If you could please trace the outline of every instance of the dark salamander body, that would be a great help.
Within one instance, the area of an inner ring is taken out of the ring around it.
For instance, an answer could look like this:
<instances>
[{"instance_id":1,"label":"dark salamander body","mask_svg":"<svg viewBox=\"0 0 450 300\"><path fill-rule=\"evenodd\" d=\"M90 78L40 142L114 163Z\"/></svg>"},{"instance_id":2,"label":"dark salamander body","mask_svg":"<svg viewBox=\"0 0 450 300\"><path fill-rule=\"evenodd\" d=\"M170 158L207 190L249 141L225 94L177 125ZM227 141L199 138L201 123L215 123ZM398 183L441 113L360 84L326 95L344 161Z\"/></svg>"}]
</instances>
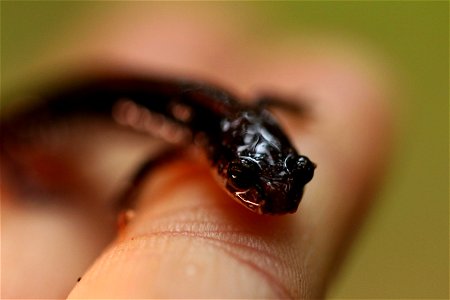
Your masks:
<instances>
[{"instance_id":1,"label":"dark salamander body","mask_svg":"<svg viewBox=\"0 0 450 300\"><path fill-rule=\"evenodd\" d=\"M194 141L205 149L207 156L226 190L239 202L249 209L260 214L279 214L292 213L296 211L302 197L304 186L312 179L315 166L307 157L299 155L270 112L262 107L246 105L238 102L234 96L218 88L201 83L130 76L102 76L69 86L47 95L43 95L44 101L20 116L20 125L15 116L1 125L10 135L21 126L32 126L33 122L47 122L73 114L94 115L102 115L113 118L117 123L139 130L162 136L167 141L176 143ZM162 127L166 133L162 134Z\"/></svg>"}]
</instances>

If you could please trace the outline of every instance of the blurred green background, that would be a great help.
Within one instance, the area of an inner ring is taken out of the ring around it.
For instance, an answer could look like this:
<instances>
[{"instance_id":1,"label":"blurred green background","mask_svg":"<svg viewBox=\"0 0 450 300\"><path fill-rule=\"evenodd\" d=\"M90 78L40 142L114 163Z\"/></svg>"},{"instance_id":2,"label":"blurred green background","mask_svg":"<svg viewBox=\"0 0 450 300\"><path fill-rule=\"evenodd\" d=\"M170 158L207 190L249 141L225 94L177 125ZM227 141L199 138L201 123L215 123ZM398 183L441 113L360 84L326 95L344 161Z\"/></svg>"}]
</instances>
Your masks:
<instances>
[{"instance_id":1,"label":"blurred green background","mask_svg":"<svg viewBox=\"0 0 450 300\"><path fill-rule=\"evenodd\" d=\"M369 2L315 2L205 3L204 5L226 5L238 10L244 7L260 14L265 26L270 26L272 30L290 34L320 31L325 32L344 32L363 39L373 46L393 64L393 68L400 74L406 90L394 105L398 113L397 123L399 131L392 167L378 201L329 293L330 298L449 298L449 84L449 2L391 1ZM76 25L80 15L96 9L100 11L118 3L88 2L13 2L1 1L1 65L2 91L7 88L20 70L26 69L47 48L47 43L64 31L65 26Z\"/></svg>"}]
</instances>

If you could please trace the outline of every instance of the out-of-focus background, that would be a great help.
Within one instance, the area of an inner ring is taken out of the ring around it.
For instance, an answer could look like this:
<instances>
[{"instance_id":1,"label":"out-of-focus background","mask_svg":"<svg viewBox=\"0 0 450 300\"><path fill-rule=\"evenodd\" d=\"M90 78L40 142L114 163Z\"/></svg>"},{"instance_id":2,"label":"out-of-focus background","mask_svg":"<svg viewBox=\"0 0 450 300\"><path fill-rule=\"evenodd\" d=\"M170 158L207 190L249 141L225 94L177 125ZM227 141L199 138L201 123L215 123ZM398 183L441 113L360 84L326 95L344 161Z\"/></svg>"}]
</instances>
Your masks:
<instances>
[{"instance_id":1,"label":"out-of-focus background","mask_svg":"<svg viewBox=\"0 0 450 300\"><path fill-rule=\"evenodd\" d=\"M260 34L268 34L272 39L278 35L307 35L324 34L351 37L356 41L364 41L366 47L370 47L382 57L393 72L399 85L398 97L392 105L395 111L397 132L395 150L391 168L377 202L329 293L330 298L449 298L449 123L449 79L448 75L449 57L449 2L391 1L376 2L357 2L205 3L203 9L214 6L227 6L227 12L249 10L260 19ZM87 15L93 17L118 4L99 2L3 2L1 4L1 68L2 92L17 82L17 74L36 63L36 58L47 50L48 44L64 33L67 27L75 28L85 20Z\"/></svg>"}]
</instances>

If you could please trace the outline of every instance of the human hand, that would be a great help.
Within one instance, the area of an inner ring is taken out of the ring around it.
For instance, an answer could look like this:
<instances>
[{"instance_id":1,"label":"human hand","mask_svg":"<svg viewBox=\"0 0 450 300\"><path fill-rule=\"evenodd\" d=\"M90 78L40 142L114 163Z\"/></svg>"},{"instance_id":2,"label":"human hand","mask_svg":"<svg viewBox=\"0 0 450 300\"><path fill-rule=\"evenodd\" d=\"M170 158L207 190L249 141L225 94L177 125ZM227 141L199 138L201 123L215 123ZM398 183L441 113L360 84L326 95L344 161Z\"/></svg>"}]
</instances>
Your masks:
<instances>
[{"instance_id":1,"label":"human hand","mask_svg":"<svg viewBox=\"0 0 450 300\"><path fill-rule=\"evenodd\" d=\"M151 18L124 18L106 31L115 33L93 32L89 43L69 47L61 51L76 61L96 62L101 67L114 64L108 68L129 69L153 73L157 70L190 74L235 88L239 94L249 98L261 87L304 98L311 112L310 117L304 119L282 111L277 112L294 144L319 165L314 178L308 185L297 214L279 217L259 216L245 210L228 197L211 178L209 170L193 159L182 159L162 165L148 174L136 196L135 217L103 251L77 283L75 274L94 257L111 237L112 224L107 217L99 217L105 205L85 204L79 205L65 204L53 210L36 202L33 206L17 204L21 201L9 186L2 185L2 210L5 221L2 225L7 276L1 285L6 297L60 297L74 285L69 298L119 297L126 298L198 297L281 298L311 298L322 297L373 196L385 164L389 146L389 111L385 104L387 88L368 58L355 58L356 54L346 55L341 51L325 51L321 43L292 41L279 45L268 45L256 39L240 43L248 37L243 29L226 24L226 20L216 20L217 27L208 27L208 17L200 14L196 20L182 17L180 12L163 12ZM82 183L78 197L89 194L89 184ZM54 241L72 246L56 249ZM20 238L25 231L27 237L26 244ZM87 214L82 210L90 206ZM25 272L34 275L24 277Z\"/></svg>"}]
</instances>

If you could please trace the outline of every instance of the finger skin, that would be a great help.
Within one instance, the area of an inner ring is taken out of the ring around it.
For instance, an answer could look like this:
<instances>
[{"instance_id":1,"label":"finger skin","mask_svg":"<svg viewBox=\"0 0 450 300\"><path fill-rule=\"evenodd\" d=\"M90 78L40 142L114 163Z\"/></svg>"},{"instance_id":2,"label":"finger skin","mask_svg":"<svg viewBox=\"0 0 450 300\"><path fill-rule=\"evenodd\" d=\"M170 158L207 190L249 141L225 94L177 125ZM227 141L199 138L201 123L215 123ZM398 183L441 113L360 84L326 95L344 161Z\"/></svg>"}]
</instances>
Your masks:
<instances>
[{"instance_id":1,"label":"finger skin","mask_svg":"<svg viewBox=\"0 0 450 300\"><path fill-rule=\"evenodd\" d=\"M292 297L292 293L284 279L292 278L302 281L301 274L287 275L297 273L298 268L289 258L297 255L289 246L294 238L291 225L292 218L275 219L270 217L257 216L243 209L229 199L211 178L207 169L197 169L188 163L178 162L154 173L148 179L140 194L141 205L137 209L137 213L124 234L112 246L83 278L73 292L70 297L148 297L152 298L169 297L272 297L281 298ZM176 182L177 188L172 188Z\"/></svg>"},{"instance_id":2,"label":"finger skin","mask_svg":"<svg viewBox=\"0 0 450 300\"><path fill-rule=\"evenodd\" d=\"M282 121L300 149L318 164L315 177L308 187L297 214L280 217L257 216L243 209L226 195L211 178L207 167L188 161L171 164L149 175L139 194L136 215L123 235L111 245L76 286L69 297L76 298L107 297L145 297L156 298L171 297L310 298L323 297L328 283L369 204L381 171L385 166L389 141L388 111L382 100L381 88L362 71L324 58L318 58L315 69L310 66L316 77L310 80L300 64L296 70L303 87L308 86L313 115L310 120L300 120L285 115ZM290 82L294 88L300 83L293 78Z\"/></svg>"}]
</instances>

